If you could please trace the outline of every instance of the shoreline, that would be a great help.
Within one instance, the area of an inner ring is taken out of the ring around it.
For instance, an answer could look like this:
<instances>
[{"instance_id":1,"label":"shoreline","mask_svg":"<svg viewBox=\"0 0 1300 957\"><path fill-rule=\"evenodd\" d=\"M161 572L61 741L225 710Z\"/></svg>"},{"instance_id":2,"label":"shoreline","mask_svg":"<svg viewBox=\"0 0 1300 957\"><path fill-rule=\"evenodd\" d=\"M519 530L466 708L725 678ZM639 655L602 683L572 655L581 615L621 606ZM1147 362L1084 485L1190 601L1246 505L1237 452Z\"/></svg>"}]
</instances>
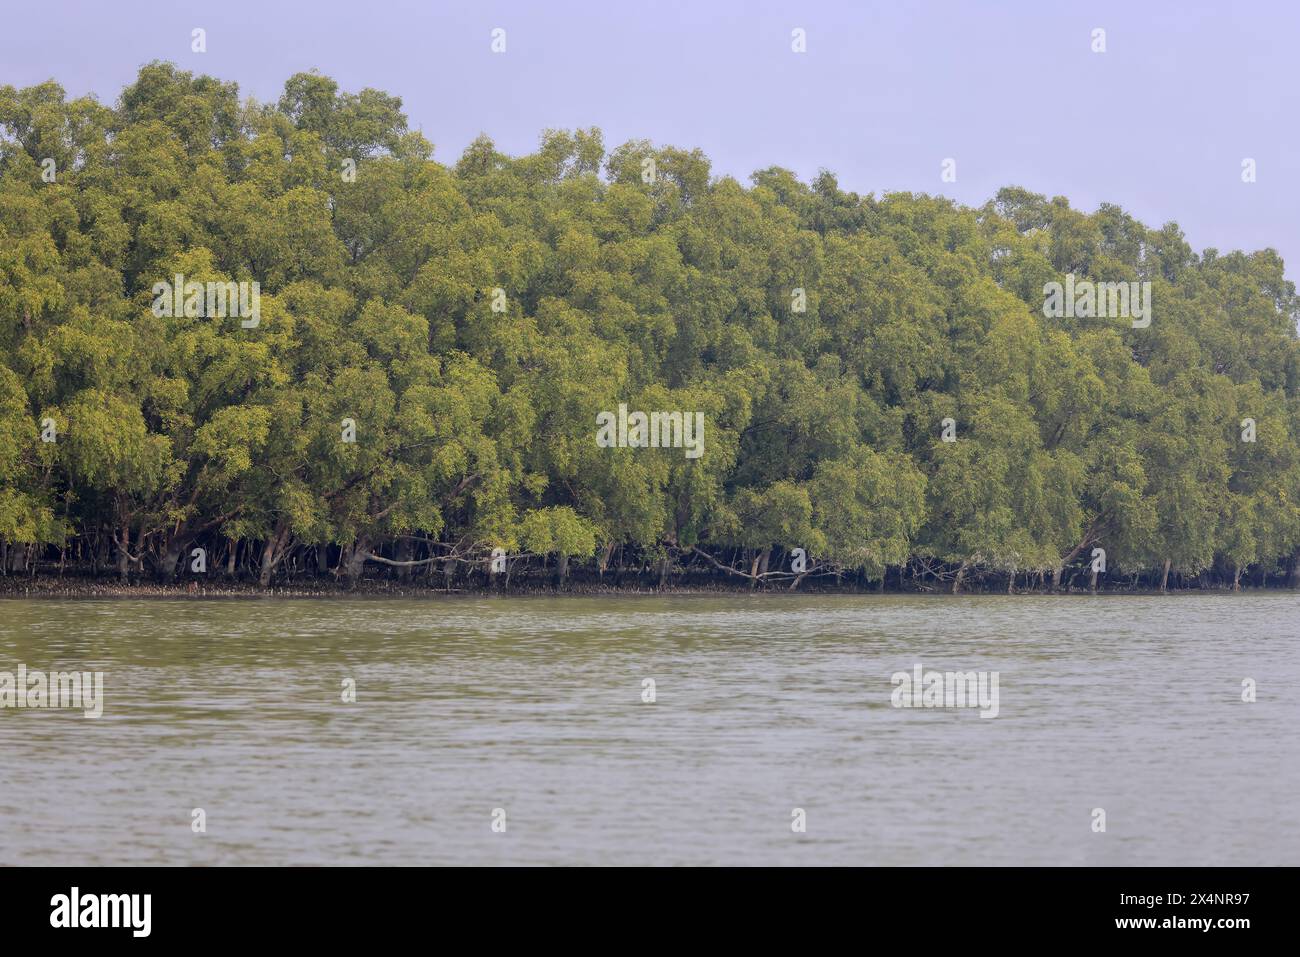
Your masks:
<instances>
[{"instance_id":1,"label":"shoreline","mask_svg":"<svg viewBox=\"0 0 1300 957\"><path fill-rule=\"evenodd\" d=\"M1095 594L1080 588L1055 592L1032 589L1018 590L967 588L954 596L948 588L895 589L814 587L805 589L729 587L721 584L668 586L664 588L572 583L562 588L539 582L503 588L443 588L405 584L381 580L364 580L345 585L322 581L293 582L265 588L248 581L217 583L180 582L171 584L113 582L72 578L41 577L31 578L0 578L0 599L146 599L169 600L198 599L422 599L431 600L465 598L671 596L751 596L769 598L809 596L925 596L946 598L991 596L1076 598L1080 597L1185 595L1220 596L1298 593L1288 587L1245 587L1235 592L1229 587L1187 587L1162 591L1150 588L1099 588Z\"/></svg>"}]
</instances>

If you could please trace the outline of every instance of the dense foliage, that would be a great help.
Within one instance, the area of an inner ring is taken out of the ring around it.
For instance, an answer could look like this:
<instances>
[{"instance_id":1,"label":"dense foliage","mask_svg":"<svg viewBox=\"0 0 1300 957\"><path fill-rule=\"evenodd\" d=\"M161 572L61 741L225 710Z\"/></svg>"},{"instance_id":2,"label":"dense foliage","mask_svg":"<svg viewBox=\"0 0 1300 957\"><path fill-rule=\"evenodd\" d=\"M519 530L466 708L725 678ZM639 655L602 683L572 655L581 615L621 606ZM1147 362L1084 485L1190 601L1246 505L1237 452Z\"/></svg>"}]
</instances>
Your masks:
<instances>
[{"instance_id":1,"label":"dense foliage","mask_svg":"<svg viewBox=\"0 0 1300 957\"><path fill-rule=\"evenodd\" d=\"M702 153L632 141L607 153L599 131L545 132L536 154L510 159L481 137L450 167L407 124L398 99L372 89L349 95L316 73L292 76L277 105L241 100L235 85L151 63L112 108L67 96L57 84L0 89L0 531L5 569L192 577L192 549L207 550L207 577L435 575L437 583L485 583L493 548L505 549L512 574L604 576L797 584L791 550L806 549L808 575L919 588L977 582L1042 586L1087 569L1094 547L1106 549L1106 581L1285 580L1300 553L1300 364L1295 293L1275 252L1195 254L1173 223L1153 231L1110 204L1091 215L1014 187L977 210L925 195L844 193L829 172L807 185L780 167L754 173L751 187L713 174ZM1065 276L1152 282L1153 322L1141 330L1124 321L1043 317L1043 285ZM692 460L679 449L599 448L594 439L598 411L631 408L704 412L705 454ZM152 288L174 276L261 284L261 319L157 317ZM1241 441L1245 418L1256 421L1256 442ZM356 442L341 441L342 420L354 420ZM954 419L956 442L941 440L943 419Z\"/></svg>"}]
</instances>

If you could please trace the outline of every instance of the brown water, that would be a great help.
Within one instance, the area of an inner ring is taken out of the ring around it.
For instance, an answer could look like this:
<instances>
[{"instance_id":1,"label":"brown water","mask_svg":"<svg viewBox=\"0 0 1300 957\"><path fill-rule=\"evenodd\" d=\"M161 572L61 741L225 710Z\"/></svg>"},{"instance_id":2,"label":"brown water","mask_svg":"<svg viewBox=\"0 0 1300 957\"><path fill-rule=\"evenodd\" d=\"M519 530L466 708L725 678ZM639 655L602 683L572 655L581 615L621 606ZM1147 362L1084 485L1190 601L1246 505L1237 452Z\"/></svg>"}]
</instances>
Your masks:
<instances>
[{"instance_id":1,"label":"brown water","mask_svg":"<svg viewBox=\"0 0 1300 957\"><path fill-rule=\"evenodd\" d=\"M387 600L0 601L0 669L104 671L105 713L96 721L73 711L1 709L0 864L321 864L1300 864L1300 596L1280 593L1199 597L644 597ZM890 674L925 669L999 671L999 715L982 720L978 710L892 708ZM807 833L791 832L793 808L806 811ZM1242 679L1258 682L1257 702L1242 702ZM345 678L356 680L356 703L340 701ZM191 830L193 808L206 812L206 834ZM1094 807L1106 810L1106 832L1092 832ZM655 703L641 701L646 677L656 682ZM491 829L496 808L505 810L506 831Z\"/></svg>"}]
</instances>

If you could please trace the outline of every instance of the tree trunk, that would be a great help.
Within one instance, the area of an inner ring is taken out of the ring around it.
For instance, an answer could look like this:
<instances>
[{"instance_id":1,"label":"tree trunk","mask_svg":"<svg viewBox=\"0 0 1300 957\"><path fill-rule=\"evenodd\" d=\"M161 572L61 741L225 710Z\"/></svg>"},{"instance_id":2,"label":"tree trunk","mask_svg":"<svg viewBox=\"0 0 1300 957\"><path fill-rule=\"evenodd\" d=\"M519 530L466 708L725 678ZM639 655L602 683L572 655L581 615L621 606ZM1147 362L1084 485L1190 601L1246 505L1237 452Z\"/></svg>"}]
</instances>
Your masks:
<instances>
[{"instance_id":1,"label":"tree trunk","mask_svg":"<svg viewBox=\"0 0 1300 957\"><path fill-rule=\"evenodd\" d=\"M264 589L268 588L275 570L285 554L284 546L288 537L288 527L282 520L277 526L276 530L268 539L263 549L262 562L259 577L259 584Z\"/></svg>"},{"instance_id":2,"label":"tree trunk","mask_svg":"<svg viewBox=\"0 0 1300 957\"><path fill-rule=\"evenodd\" d=\"M368 536L363 536L352 544L346 555L342 560L345 576L350 583L359 578L363 571L366 560L366 556L370 550L371 543Z\"/></svg>"},{"instance_id":3,"label":"tree trunk","mask_svg":"<svg viewBox=\"0 0 1300 957\"><path fill-rule=\"evenodd\" d=\"M13 544L8 547L6 559L6 569L8 573L20 574L25 570L28 547L26 544Z\"/></svg>"},{"instance_id":4,"label":"tree trunk","mask_svg":"<svg viewBox=\"0 0 1300 957\"><path fill-rule=\"evenodd\" d=\"M1052 589L1054 593L1060 591L1060 579L1065 566L1075 559L1085 548L1095 540L1096 530L1100 517L1093 522L1085 533L1081 541L1068 553L1062 557L1056 568L1053 569L1052 582Z\"/></svg>"},{"instance_id":5,"label":"tree trunk","mask_svg":"<svg viewBox=\"0 0 1300 957\"><path fill-rule=\"evenodd\" d=\"M756 554L751 565L750 575L752 576L750 586L751 590L757 588L760 574L765 572L770 552L770 546Z\"/></svg>"},{"instance_id":6,"label":"tree trunk","mask_svg":"<svg viewBox=\"0 0 1300 957\"><path fill-rule=\"evenodd\" d=\"M125 520L122 525L118 542L117 567L119 579L123 584L127 583L129 576L129 567L130 557L129 553L130 539L130 527L129 520Z\"/></svg>"},{"instance_id":7,"label":"tree trunk","mask_svg":"<svg viewBox=\"0 0 1300 957\"><path fill-rule=\"evenodd\" d=\"M272 562L274 555L276 535L272 534L266 541L263 548L260 573L259 574L259 585L264 589L268 588L270 583L273 572Z\"/></svg>"},{"instance_id":8,"label":"tree trunk","mask_svg":"<svg viewBox=\"0 0 1300 957\"><path fill-rule=\"evenodd\" d=\"M969 564L969 561L963 561L959 568L953 583L951 593L955 595L959 593Z\"/></svg>"},{"instance_id":9,"label":"tree trunk","mask_svg":"<svg viewBox=\"0 0 1300 957\"><path fill-rule=\"evenodd\" d=\"M178 563L189 542L180 537L169 539L164 546L157 570L157 580L162 584L170 584L175 578Z\"/></svg>"},{"instance_id":10,"label":"tree trunk","mask_svg":"<svg viewBox=\"0 0 1300 957\"><path fill-rule=\"evenodd\" d=\"M1161 581L1159 590L1163 593L1167 591L1167 586L1171 563L1171 559L1167 558L1164 561Z\"/></svg>"},{"instance_id":11,"label":"tree trunk","mask_svg":"<svg viewBox=\"0 0 1300 957\"><path fill-rule=\"evenodd\" d=\"M398 541L397 558L398 561L408 562L412 560L412 545L410 539L404 537ZM399 580L405 582L410 580L412 573L412 566L408 565L398 566L397 572Z\"/></svg>"}]
</instances>

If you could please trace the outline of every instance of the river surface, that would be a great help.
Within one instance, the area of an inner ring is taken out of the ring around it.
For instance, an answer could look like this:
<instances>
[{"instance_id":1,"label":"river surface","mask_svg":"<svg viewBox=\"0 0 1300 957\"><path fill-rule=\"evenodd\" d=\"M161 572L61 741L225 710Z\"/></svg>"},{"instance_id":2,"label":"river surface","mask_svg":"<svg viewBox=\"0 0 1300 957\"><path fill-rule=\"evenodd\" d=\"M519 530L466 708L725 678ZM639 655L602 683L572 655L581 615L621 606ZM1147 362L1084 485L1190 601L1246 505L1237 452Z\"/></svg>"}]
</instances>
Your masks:
<instances>
[{"instance_id":1,"label":"river surface","mask_svg":"<svg viewBox=\"0 0 1300 957\"><path fill-rule=\"evenodd\" d=\"M88 719L78 710L0 709L0 864L522 864L1213 865L1300 864L1300 596L1269 594L1165 597L901 596L647 596L393 600L0 600L0 671L103 671L104 715ZM924 670L998 672L998 714L984 719L979 708L897 708L891 674ZM1242 701L1246 678L1256 681L1256 702ZM342 701L347 679L355 682L355 702ZM793 830L801 808L807 831Z\"/></svg>"}]
</instances>

